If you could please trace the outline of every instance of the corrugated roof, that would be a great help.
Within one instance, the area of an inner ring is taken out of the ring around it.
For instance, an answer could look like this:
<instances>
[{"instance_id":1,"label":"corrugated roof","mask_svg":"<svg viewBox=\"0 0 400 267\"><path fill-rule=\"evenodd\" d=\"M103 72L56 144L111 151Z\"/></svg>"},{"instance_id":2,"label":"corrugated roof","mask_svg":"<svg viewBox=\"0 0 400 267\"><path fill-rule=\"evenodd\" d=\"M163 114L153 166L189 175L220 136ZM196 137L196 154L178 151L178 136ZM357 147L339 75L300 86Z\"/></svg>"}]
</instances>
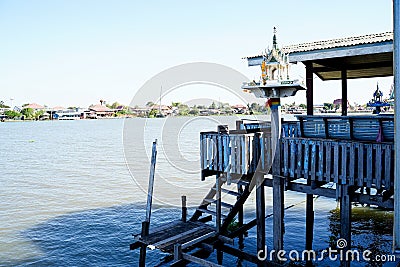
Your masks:
<instances>
[{"instance_id":1,"label":"corrugated roof","mask_svg":"<svg viewBox=\"0 0 400 267\"><path fill-rule=\"evenodd\" d=\"M317 50L328 49L333 48L354 46L358 45L376 43L389 41L393 41L393 32L385 32L383 33L371 34L359 36L342 38L320 41L304 43L286 46L281 49L286 53L290 53L303 52ZM246 59L260 57L263 55L261 54L254 56L245 57Z\"/></svg>"},{"instance_id":2,"label":"corrugated roof","mask_svg":"<svg viewBox=\"0 0 400 267\"><path fill-rule=\"evenodd\" d=\"M23 107L24 109L28 108L37 109L44 109L45 107L36 103L32 103L30 104L29 104Z\"/></svg>"},{"instance_id":3,"label":"corrugated roof","mask_svg":"<svg viewBox=\"0 0 400 267\"><path fill-rule=\"evenodd\" d=\"M89 107L89 109L94 111L97 112L109 112L113 111L109 108L108 107L97 104L98 105L93 105Z\"/></svg>"}]
</instances>

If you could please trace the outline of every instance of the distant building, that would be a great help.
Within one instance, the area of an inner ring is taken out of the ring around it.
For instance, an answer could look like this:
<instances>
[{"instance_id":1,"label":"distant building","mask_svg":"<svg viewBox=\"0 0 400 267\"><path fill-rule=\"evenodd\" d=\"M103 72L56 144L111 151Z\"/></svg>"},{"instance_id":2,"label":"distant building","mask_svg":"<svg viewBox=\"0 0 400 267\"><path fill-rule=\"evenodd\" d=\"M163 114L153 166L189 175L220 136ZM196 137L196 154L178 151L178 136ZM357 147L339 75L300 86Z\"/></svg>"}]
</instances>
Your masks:
<instances>
[{"instance_id":1,"label":"distant building","mask_svg":"<svg viewBox=\"0 0 400 267\"><path fill-rule=\"evenodd\" d=\"M112 116L114 115L114 110L111 109L106 106L101 105L97 104L98 105L92 105L89 107L89 111L92 111L96 113L97 117L101 117Z\"/></svg>"},{"instance_id":2,"label":"distant building","mask_svg":"<svg viewBox=\"0 0 400 267\"><path fill-rule=\"evenodd\" d=\"M43 106L36 103L33 103L23 106L23 110L24 109L30 108L36 111L40 110L44 110L47 109Z\"/></svg>"},{"instance_id":3,"label":"distant building","mask_svg":"<svg viewBox=\"0 0 400 267\"><path fill-rule=\"evenodd\" d=\"M242 114L246 112L247 110L247 106L242 105L240 104L236 104L238 105L231 106L231 107L235 113L240 114Z\"/></svg>"}]
</instances>

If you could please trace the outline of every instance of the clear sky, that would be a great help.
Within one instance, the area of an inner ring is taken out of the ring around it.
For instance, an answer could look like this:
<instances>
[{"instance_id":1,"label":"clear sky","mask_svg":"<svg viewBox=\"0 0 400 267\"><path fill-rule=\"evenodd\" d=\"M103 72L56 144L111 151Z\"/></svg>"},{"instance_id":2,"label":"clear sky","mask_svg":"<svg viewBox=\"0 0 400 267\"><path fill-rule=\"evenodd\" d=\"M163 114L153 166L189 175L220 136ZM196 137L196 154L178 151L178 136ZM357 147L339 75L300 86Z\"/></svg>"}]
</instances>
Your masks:
<instances>
[{"instance_id":1,"label":"clear sky","mask_svg":"<svg viewBox=\"0 0 400 267\"><path fill-rule=\"evenodd\" d=\"M0 99L7 103L13 98L13 105L34 102L51 106L80 106L85 107L102 99L109 103L117 101L128 105L136 91L149 79L161 71L179 64L199 61L219 63L236 69L252 79L259 76L259 67L248 67L242 57L259 53L272 43L272 27L278 27L278 42L280 46L306 42L374 33L392 31L392 0L353 0L317 1L313 0L245 1L156 1L48 0L0 0ZM378 80L385 96L389 91L393 78L380 78L350 81L348 98L350 102L366 103L371 97ZM340 98L340 82L320 82L316 79L315 103L331 102L336 98ZM191 86L174 101L187 101L204 93L209 94L213 88L202 91L198 86ZM214 95L222 101L235 101L221 93ZM305 95L300 95L287 101L305 102Z\"/></svg>"}]
</instances>

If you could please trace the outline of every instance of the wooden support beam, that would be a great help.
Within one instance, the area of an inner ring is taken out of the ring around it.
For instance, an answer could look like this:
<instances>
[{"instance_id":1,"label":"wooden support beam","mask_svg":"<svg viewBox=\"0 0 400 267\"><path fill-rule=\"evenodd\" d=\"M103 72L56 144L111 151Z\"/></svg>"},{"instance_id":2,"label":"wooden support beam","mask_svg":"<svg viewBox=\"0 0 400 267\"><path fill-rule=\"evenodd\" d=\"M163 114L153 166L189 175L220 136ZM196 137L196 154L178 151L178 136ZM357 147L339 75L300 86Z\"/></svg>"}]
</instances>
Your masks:
<instances>
[{"instance_id":1,"label":"wooden support beam","mask_svg":"<svg viewBox=\"0 0 400 267\"><path fill-rule=\"evenodd\" d=\"M342 69L341 72L342 96L342 116L347 116L347 104L348 100L347 93L347 71L346 69Z\"/></svg>"},{"instance_id":2,"label":"wooden support beam","mask_svg":"<svg viewBox=\"0 0 400 267\"><path fill-rule=\"evenodd\" d=\"M244 216L243 205L239 208L238 215L238 227L242 227L243 226ZM243 249L244 247L244 236L245 235L241 234L239 236L239 249ZM243 192L243 186L239 184L237 185L238 189L238 191L241 195ZM237 197L237 201L239 198L240 197Z\"/></svg>"},{"instance_id":3,"label":"wooden support beam","mask_svg":"<svg viewBox=\"0 0 400 267\"><path fill-rule=\"evenodd\" d=\"M256 255L248 253L230 246L225 245L221 245L221 250L226 253L236 256L242 259L253 263L258 264L262 263L258 258Z\"/></svg>"},{"instance_id":4,"label":"wooden support beam","mask_svg":"<svg viewBox=\"0 0 400 267\"><path fill-rule=\"evenodd\" d=\"M140 250L139 265L141 267L145 267L146 265L146 247L148 247L144 244L143 243ZM142 228L141 237L144 237L148 235L149 233L149 223L148 221L144 221L143 223L142 221Z\"/></svg>"},{"instance_id":5,"label":"wooden support beam","mask_svg":"<svg viewBox=\"0 0 400 267\"><path fill-rule=\"evenodd\" d=\"M216 251L217 255L217 261L219 265L222 265L223 263L223 251L220 249L218 247Z\"/></svg>"},{"instance_id":6,"label":"wooden support beam","mask_svg":"<svg viewBox=\"0 0 400 267\"><path fill-rule=\"evenodd\" d=\"M284 223L284 179L278 176L274 176L273 179L273 236L273 249L276 251L283 250L283 245ZM273 259L276 261L278 259Z\"/></svg>"},{"instance_id":7,"label":"wooden support beam","mask_svg":"<svg viewBox=\"0 0 400 267\"><path fill-rule=\"evenodd\" d=\"M259 173L255 173L255 177L257 183L256 186L256 208L257 230L257 253L260 251L264 251L266 254L265 247L266 242L265 237L265 191L263 183L263 175ZM264 266L262 263L257 265L259 266Z\"/></svg>"},{"instance_id":8,"label":"wooden support beam","mask_svg":"<svg viewBox=\"0 0 400 267\"><path fill-rule=\"evenodd\" d=\"M174 247L174 262L180 261L182 258L182 248L181 244L175 244Z\"/></svg>"},{"instance_id":9,"label":"wooden support beam","mask_svg":"<svg viewBox=\"0 0 400 267\"><path fill-rule=\"evenodd\" d=\"M157 148L156 149L157 143L157 139L153 142L152 149L152 153L150 170L149 179L148 190L148 194L146 210L146 220L149 224L150 223L151 211L152 204L153 190L154 184L155 168L156 164Z\"/></svg>"},{"instance_id":10,"label":"wooden support beam","mask_svg":"<svg viewBox=\"0 0 400 267\"><path fill-rule=\"evenodd\" d=\"M313 194L307 194L306 197L306 242L305 249L308 250L312 250L313 248L313 244L314 224L314 202ZM311 261L307 261L305 266L313 266Z\"/></svg>"},{"instance_id":11,"label":"wooden support beam","mask_svg":"<svg viewBox=\"0 0 400 267\"><path fill-rule=\"evenodd\" d=\"M212 262L194 256L186 253L182 253L182 258L190 262L196 263L202 266L209 267L223 267L222 265L216 264Z\"/></svg>"},{"instance_id":12,"label":"wooden support beam","mask_svg":"<svg viewBox=\"0 0 400 267\"><path fill-rule=\"evenodd\" d=\"M307 62L305 63L306 69L306 85L307 89L306 93L307 103L307 115L313 115L313 69L312 64L311 62Z\"/></svg>"},{"instance_id":13,"label":"wooden support beam","mask_svg":"<svg viewBox=\"0 0 400 267\"><path fill-rule=\"evenodd\" d=\"M341 238L345 240L347 244L346 246L342 247L343 251L343 255L346 255L346 253L351 247L351 199L350 195L349 186L347 185L341 184L343 185L339 185L340 189L340 217L341 231L341 235L340 233ZM345 257L344 256L344 260L341 261L341 266L345 267L349 267L350 265L350 261L346 261Z\"/></svg>"},{"instance_id":14,"label":"wooden support beam","mask_svg":"<svg viewBox=\"0 0 400 267\"><path fill-rule=\"evenodd\" d=\"M169 243L173 242L174 244L183 238L187 238L185 237L189 236L203 228L202 226L199 226L192 229L174 236L164 239L158 242L153 244L154 247L165 246Z\"/></svg>"},{"instance_id":15,"label":"wooden support beam","mask_svg":"<svg viewBox=\"0 0 400 267\"><path fill-rule=\"evenodd\" d=\"M215 232L211 232L206 234L189 241L183 244L182 245L182 249L185 249L202 242L207 239L216 236L216 234Z\"/></svg>"},{"instance_id":16,"label":"wooden support beam","mask_svg":"<svg viewBox=\"0 0 400 267\"><path fill-rule=\"evenodd\" d=\"M216 227L217 233L220 233L221 229L221 190L222 182L219 172L216 176Z\"/></svg>"},{"instance_id":17,"label":"wooden support beam","mask_svg":"<svg viewBox=\"0 0 400 267\"><path fill-rule=\"evenodd\" d=\"M221 245L221 250L229 254L244 260L260 265L264 265L274 267L282 267L283 265L276 263L268 261L262 261L258 259L257 255L251 254L233 247L226 245Z\"/></svg>"},{"instance_id":18,"label":"wooden support beam","mask_svg":"<svg viewBox=\"0 0 400 267\"><path fill-rule=\"evenodd\" d=\"M182 222L186 222L187 220L187 211L186 200L186 196L181 196L182 204L182 216L181 218Z\"/></svg>"}]
</instances>

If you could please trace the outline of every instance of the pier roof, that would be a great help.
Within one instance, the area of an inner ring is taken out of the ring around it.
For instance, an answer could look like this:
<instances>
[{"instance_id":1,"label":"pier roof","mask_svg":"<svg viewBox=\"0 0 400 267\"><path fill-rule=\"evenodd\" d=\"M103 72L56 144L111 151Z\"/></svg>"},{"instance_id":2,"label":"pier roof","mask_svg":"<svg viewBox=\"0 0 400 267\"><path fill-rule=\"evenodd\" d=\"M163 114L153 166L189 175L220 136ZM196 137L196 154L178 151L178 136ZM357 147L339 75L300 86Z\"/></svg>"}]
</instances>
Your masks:
<instances>
[{"instance_id":1,"label":"pier roof","mask_svg":"<svg viewBox=\"0 0 400 267\"><path fill-rule=\"evenodd\" d=\"M341 70L347 70L347 79L387 76L393 76L393 32L387 32L383 33L373 34L359 36L335 39L284 46L282 49L285 53L289 53L289 59L290 63L294 63L301 62L312 66L313 71L317 76L323 80L330 80L341 79ZM262 55L245 57L248 61L249 66L261 65L262 59Z\"/></svg>"}]
</instances>

